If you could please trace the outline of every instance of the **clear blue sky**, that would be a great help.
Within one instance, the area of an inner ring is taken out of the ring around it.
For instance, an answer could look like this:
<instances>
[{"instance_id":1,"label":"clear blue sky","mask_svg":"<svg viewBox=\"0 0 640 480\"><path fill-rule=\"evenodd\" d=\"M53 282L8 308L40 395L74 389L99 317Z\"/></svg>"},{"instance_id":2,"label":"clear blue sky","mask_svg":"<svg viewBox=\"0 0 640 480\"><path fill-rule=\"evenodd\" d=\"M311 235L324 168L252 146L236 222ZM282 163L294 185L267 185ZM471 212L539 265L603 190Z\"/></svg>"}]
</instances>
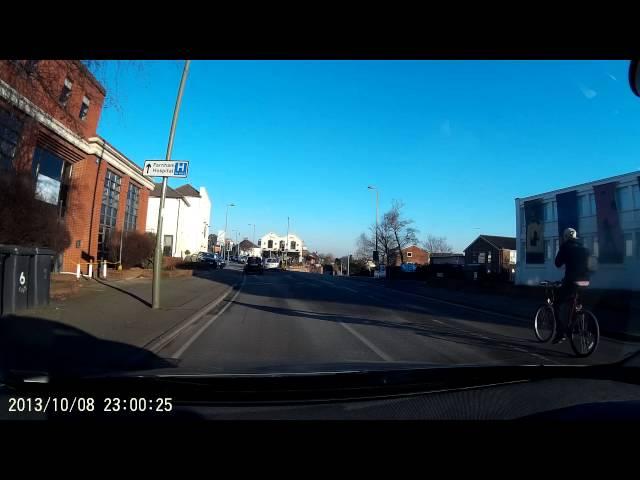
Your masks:
<instances>
[{"instance_id":1,"label":"clear blue sky","mask_svg":"<svg viewBox=\"0 0 640 480\"><path fill-rule=\"evenodd\" d=\"M224 205L231 202L239 205L230 211L229 230L239 229L242 235L252 237L248 223L256 223L256 237L271 230L284 235L290 215L292 228L312 250L343 255L353 248L356 236L375 220L374 194L366 188L371 183L380 188L380 211L385 212L394 198L406 202L405 214L414 220L421 240L429 233L446 236L459 252L479 234L515 235L514 198L529 195L640 169L640 100L632 95L627 82L627 61L193 61L188 79L172 157L191 160L189 184L206 187L213 201L212 232L224 227ZM182 62L155 62L136 68L111 63L99 74L120 106L104 109L98 132L137 163L164 157ZM173 180L169 184L175 187L186 182Z\"/></svg>"}]
</instances>

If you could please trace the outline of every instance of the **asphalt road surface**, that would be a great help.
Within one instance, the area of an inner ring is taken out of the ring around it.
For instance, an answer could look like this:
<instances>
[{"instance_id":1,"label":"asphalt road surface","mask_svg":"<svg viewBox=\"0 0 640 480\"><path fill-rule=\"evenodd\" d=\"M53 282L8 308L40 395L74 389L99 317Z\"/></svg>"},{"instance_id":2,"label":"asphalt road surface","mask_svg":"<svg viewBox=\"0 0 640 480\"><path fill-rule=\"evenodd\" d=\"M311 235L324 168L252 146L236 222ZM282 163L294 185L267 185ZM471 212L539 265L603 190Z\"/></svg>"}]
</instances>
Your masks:
<instances>
[{"instance_id":1,"label":"asphalt road surface","mask_svg":"<svg viewBox=\"0 0 640 480\"><path fill-rule=\"evenodd\" d=\"M293 272L268 271L263 275L246 275L237 293L226 300L223 308L211 316L206 327L192 336L174 356L184 368L204 371L232 369L236 370L297 365L316 365L359 362L415 362L440 365L465 364L587 364L612 362L637 349L638 345L602 338L596 353L587 359L575 358L568 342L559 345L541 344L535 340L531 325L506 315L493 314L386 289L376 281L364 282L349 278ZM228 268L237 270L238 280L242 276L240 266L231 264Z\"/></svg>"}]
</instances>

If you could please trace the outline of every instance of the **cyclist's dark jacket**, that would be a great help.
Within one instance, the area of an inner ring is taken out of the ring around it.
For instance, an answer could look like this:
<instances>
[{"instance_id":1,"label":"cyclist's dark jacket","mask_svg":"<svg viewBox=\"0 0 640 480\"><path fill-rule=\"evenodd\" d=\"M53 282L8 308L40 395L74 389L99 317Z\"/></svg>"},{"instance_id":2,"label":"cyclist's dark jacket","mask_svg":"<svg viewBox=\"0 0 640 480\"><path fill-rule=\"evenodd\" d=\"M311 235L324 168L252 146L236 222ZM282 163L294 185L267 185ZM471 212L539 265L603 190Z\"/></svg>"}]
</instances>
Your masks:
<instances>
[{"instance_id":1,"label":"cyclist's dark jacket","mask_svg":"<svg viewBox=\"0 0 640 480\"><path fill-rule=\"evenodd\" d=\"M564 282L571 282L589 280L589 271L588 266L589 250L582 245L578 240L570 239L562 244L555 259L555 265L559 268L565 264L565 271Z\"/></svg>"}]
</instances>

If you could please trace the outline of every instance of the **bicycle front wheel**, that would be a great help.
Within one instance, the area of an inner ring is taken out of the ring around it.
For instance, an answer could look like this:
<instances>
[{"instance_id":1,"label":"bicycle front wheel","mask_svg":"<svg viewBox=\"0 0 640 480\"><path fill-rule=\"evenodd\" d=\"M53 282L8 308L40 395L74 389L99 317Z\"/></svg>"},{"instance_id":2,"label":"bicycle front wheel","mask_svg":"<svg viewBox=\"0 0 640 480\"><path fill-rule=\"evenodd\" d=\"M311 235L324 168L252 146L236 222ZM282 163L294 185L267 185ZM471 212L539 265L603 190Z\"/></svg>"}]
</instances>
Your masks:
<instances>
[{"instance_id":1,"label":"bicycle front wheel","mask_svg":"<svg viewBox=\"0 0 640 480\"><path fill-rule=\"evenodd\" d=\"M579 357L586 357L590 355L595 351L598 344L600 335L598 321L594 314L587 310L582 309L574 313L573 320L571 324L570 335L570 343L575 354Z\"/></svg>"},{"instance_id":2,"label":"bicycle front wheel","mask_svg":"<svg viewBox=\"0 0 640 480\"><path fill-rule=\"evenodd\" d=\"M549 341L555 333L556 327L556 323L554 311L551 305L545 304L540 306L536 312L534 319L534 332L536 337L539 341L544 343Z\"/></svg>"}]
</instances>

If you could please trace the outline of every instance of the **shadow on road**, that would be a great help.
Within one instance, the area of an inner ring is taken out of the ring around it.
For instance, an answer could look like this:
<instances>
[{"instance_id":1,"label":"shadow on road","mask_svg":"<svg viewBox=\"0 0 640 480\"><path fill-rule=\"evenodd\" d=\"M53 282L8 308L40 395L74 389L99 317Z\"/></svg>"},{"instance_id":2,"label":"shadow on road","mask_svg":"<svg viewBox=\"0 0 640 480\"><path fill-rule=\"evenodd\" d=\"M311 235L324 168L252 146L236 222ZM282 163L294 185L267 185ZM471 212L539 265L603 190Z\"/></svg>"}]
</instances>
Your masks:
<instances>
[{"instance_id":1,"label":"shadow on road","mask_svg":"<svg viewBox=\"0 0 640 480\"><path fill-rule=\"evenodd\" d=\"M439 340L444 340L459 344L480 347L488 349L522 353L522 348L526 347L527 353L536 353L550 357L563 358L574 358L570 354L544 348L540 348L536 342L499 334L492 334L491 338L484 336L479 336L473 332L462 330L458 328L444 325L428 325L420 323L408 322L403 323L325 313L252 304L234 301L234 304L279 315L354 325L359 325L379 327L387 329L405 331Z\"/></svg>"},{"instance_id":2,"label":"shadow on road","mask_svg":"<svg viewBox=\"0 0 640 480\"><path fill-rule=\"evenodd\" d=\"M12 315L0 318L0 373L7 375L13 372L37 372L52 376L79 375L174 367L173 364L145 350L123 343L99 339L79 329L53 321L39 318Z\"/></svg>"}]
</instances>

